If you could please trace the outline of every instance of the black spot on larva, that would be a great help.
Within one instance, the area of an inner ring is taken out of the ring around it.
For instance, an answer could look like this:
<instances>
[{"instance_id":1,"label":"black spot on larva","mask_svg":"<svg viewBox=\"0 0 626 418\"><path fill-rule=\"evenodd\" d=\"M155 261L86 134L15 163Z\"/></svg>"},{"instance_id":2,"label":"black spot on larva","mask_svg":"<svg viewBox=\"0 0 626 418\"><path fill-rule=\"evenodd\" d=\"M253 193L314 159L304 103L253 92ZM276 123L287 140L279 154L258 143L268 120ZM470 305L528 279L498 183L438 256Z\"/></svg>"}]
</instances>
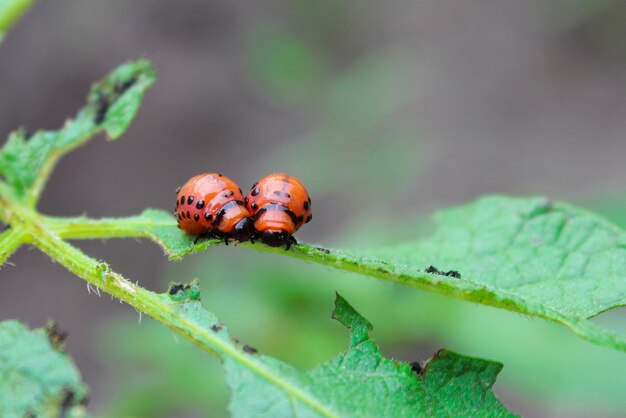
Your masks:
<instances>
[{"instance_id":1,"label":"black spot on larva","mask_svg":"<svg viewBox=\"0 0 626 418\"><path fill-rule=\"evenodd\" d=\"M310 206L309 207L309 202L307 201L305 201L303 207L304 205L304 209L308 211Z\"/></svg>"},{"instance_id":2,"label":"black spot on larva","mask_svg":"<svg viewBox=\"0 0 626 418\"><path fill-rule=\"evenodd\" d=\"M297 221L297 223L302 223L304 219L303 216L298 216Z\"/></svg>"},{"instance_id":3,"label":"black spot on larva","mask_svg":"<svg viewBox=\"0 0 626 418\"><path fill-rule=\"evenodd\" d=\"M273 211L278 210L288 214L294 224L298 223L298 218L292 210L282 204L273 202L271 204L265 205L259 210L255 213L253 217L253 221L256 221L261 215L267 211Z\"/></svg>"},{"instance_id":4,"label":"black spot on larva","mask_svg":"<svg viewBox=\"0 0 626 418\"><path fill-rule=\"evenodd\" d=\"M225 208L224 207L218 211L212 223L214 225L219 225L226 212Z\"/></svg>"},{"instance_id":5,"label":"black spot on larva","mask_svg":"<svg viewBox=\"0 0 626 418\"><path fill-rule=\"evenodd\" d=\"M215 332L217 332L223 329L224 324L218 323L220 324L216 324L212 326L211 325L211 330Z\"/></svg>"},{"instance_id":6,"label":"black spot on larva","mask_svg":"<svg viewBox=\"0 0 626 418\"><path fill-rule=\"evenodd\" d=\"M198 209L202 209L204 207L205 203L203 200L199 200L196 204L196 208Z\"/></svg>"},{"instance_id":7,"label":"black spot on larva","mask_svg":"<svg viewBox=\"0 0 626 418\"><path fill-rule=\"evenodd\" d=\"M423 368L420 362L415 361L415 362L410 363L411 371L419 375L422 372Z\"/></svg>"},{"instance_id":8,"label":"black spot on larva","mask_svg":"<svg viewBox=\"0 0 626 418\"><path fill-rule=\"evenodd\" d=\"M276 190L272 192L274 193L273 194L280 196L281 194L281 192L277 190Z\"/></svg>"},{"instance_id":9,"label":"black spot on larva","mask_svg":"<svg viewBox=\"0 0 626 418\"><path fill-rule=\"evenodd\" d=\"M312 219L312 215L309 215L306 220L306 223L309 223Z\"/></svg>"},{"instance_id":10,"label":"black spot on larva","mask_svg":"<svg viewBox=\"0 0 626 418\"><path fill-rule=\"evenodd\" d=\"M176 208L180 207L179 206L179 202L180 201L176 200Z\"/></svg>"},{"instance_id":11,"label":"black spot on larva","mask_svg":"<svg viewBox=\"0 0 626 418\"><path fill-rule=\"evenodd\" d=\"M264 207L259 210L253 215L252 220L255 221L259 219L259 217L263 215L267 210L267 209L268 208Z\"/></svg>"},{"instance_id":12,"label":"black spot on larva","mask_svg":"<svg viewBox=\"0 0 626 418\"><path fill-rule=\"evenodd\" d=\"M194 221L198 222L200 217L199 214L194 214Z\"/></svg>"},{"instance_id":13,"label":"black spot on larva","mask_svg":"<svg viewBox=\"0 0 626 418\"><path fill-rule=\"evenodd\" d=\"M175 189L175 193L178 194L182 188L183 187L178 187Z\"/></svg>"},{"instance_id":14,"label":"black spot on larva","mask_svg":"<svg viewBox=\"0 0 626 418\"><path fill-rule=\"evenodd\" d=\"M259 188L254 188L251 193L251 196L257 196L260 192Z\"/></svg>"},{"instance_id":15,"label":"black spot on larva","mask_svg":"<svg viewBox=\"0 0 626 418\"><path fill-rule=\"evenodd\" d=\"M254 202L250 205L251 209L256 210L258 207L257 203L255 202Z\"/></svg>"},{"instance_id":16,"label":"black spot on larva","mask_svg":"<svg viewBox=\"0 0 626 418\"><path fill-rule=\"evenodd\" d=\"M179 222L182 218L182 217L181 213L178 213L178 217L177 215Z\"/></svg>"},{"instance_id":17,"label":"black spot on larva","mask_svg":"<svg viewBox=\"0 0 626 418\"><path fill-rule=\"evenodd\" d=\"M185 196L183 196L185 195L181 196L180 200L180 204L183 205L185 202Z\"/></svg>"},{"instance_id":18,"label":"black spot on larva","mask_svg":"<svg viewBox=\"0 0 626 418\"><path fill-rule=\"evenodd\" d=\"M223 174L219 173L218 174L219 177L223 177Z\"/></svg>"},{"instance_id":19,"label":"black spot on larva","mask_svg":"<svg viewBox=\"0 0 626 418\"><path fill-rule=\"evenodd\" d=\"M205 220L210 221L212 218L212 214L208 212L207 212L204 214Z\"/></svg>"},{"instance_id":20,"label":"black spot on larva","mask_svg":"<svg viewBox=\"0 0 626 418\"><path fill-rule=\"evenodd\" d=\"M190 206L192 204L194 200L194 196L190 196L192 195L188 196L187 202Z\"/></svg>"},{"instance_id":21,"label":"black spot on larva","mask_svg":"<svg viewBox=\"0 0 626 418\"><path fill-rule=\"evenodd\" d=\"M243 350L247 353L251 354L255 354L259 351L253 347L250 346L246 344L246 345L243 346Z\"/></svg>"},{"instance_id":22,"label":"black spot on larva","mask_svg":"<svg viewBox=\"0 0 626 418\"><path fill-rule=\"evenodd\" d=\"M285 192L285 196L288 198L291 198L291 195L290 194Z\"/></svg>"},{"instance_id":23,"label":"black spot on larva","mask_svg":"<svg viewBox=\"0 0 626 418\"><path fill-rule=\"evenodd\" d=\"M186 214L187 219L191 219L191 216L189 211L187 211Z\"/></svg>"},{"instance_id":24,"label":"black spot on larva","mask_svg":"<svg viewBox=\"0 0 626 418\"><path fill-rule=\"evenodd\" d=\"M176 284L172 286L171 286L169 290L169 294L172 295L172 296L177 294L180 290L184 290L184 285L180 284Z\"/></svg>"}]
</instances>

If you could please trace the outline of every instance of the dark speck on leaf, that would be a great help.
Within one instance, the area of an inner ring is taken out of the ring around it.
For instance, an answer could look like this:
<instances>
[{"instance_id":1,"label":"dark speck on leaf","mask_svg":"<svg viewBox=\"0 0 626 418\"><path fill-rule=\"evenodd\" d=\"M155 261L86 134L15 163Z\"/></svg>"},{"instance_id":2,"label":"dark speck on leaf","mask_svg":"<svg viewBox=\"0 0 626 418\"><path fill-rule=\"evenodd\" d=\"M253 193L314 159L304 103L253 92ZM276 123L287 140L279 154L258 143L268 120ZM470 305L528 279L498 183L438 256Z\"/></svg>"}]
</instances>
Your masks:
<instances>
[{"instance_id":1,"label":"dark speck on leaf","mask_svg":"<svg viewBox=\"0 0 626 418\"><path fill-rule=\"evenodd\" d=\"M425 271L428 273L440 275L445 276L452 277L460 279L461 277L460 273L458 271L452 270L451 270L447 272L441 271L435 267L431 265Z\"/></svg>"},{"instance_id":2,"label":"dark speck on leaf","mask_svg":"<svg viewBox=\"0 0 626 418\"><path fill-rule=\"evenodd\" d=\"M243 346L243 350L247 353L251 354L255 354L259 351L253 347L250 346L246 344L246 345Z\"/></svg>"},{"instance_id":3,"label":"dark speck on leaf","mask_svg":"<svg viewBox=\"0 0 626 418\"><path fill-rule=\"evenodd\" d=\"M102 93L98 93L98 98L96 102L96 106L94 122L96 125L100 125L104 120L107 112L111 103L107 97Z\"/></svg>"},{"instance_id":4,"label":"dark speck on leaf","mask_svg":"<svg viewBox=\"0 0 626 418\"><path fill-rule=\"evenodd\" d=\"M135 76L131 78L122 83L118 83L116 84L114 89L117 94L120 95L122 94L136 83L137 80Z\"/></svg>"},{"instance_id":5,"label":"dark speck on leaf","mask_svg":"<svg viewBox=\"0 0 626 418\"><path fill-rule=\"evenodd\" d=\"M215 332L217 332L224 328L222 323L211 326L211 330Z\"/></svg>"},{"instance_id":6,"label":"dark speck on leaf","mask_svg":"<svg viewBox=\"0 0 626 418\"><path fill-rule=\"evenodd\" d=\"M172 295L172 296L177 294L180 290L184 290L184 285L180 284L176 284L171 287L169 291L169 294Z\"/></svg>"},{"instance_id":7,"label":"dark speck on leaf","mask_svg":"<svg viewBox=\"0 0 626 418\"><path fill-rule=\"evenodd\" d=\"M330 250L322 247L314 247L318 250L327 254L330 254L331 252Z\"/></svg>"},{"instance_id":8,"label":"dark speck on leaf","mask_svg":"<svg viewBox=\"0 0 626 418\"><path fill-rule=\"evenodd\" d=\"M423 368L420 362L416 361L411 363L410 362L411 371L417 374L421 374Z\"/></svg>"},{"instance_id":9,"label":"dark speck on leaf","mask_svg":"<svg viewBox=\"0 0 626 418\"><path fill-rule=\"evenodd\" d=\"M75 393L70 389L66 388L62 390L63 396L61 404L61 408L62 412L64 412L74 404ZM65 412L60 416L66 416Z\"/></svg>"},{"instance_id":10,"label":"dark speck on leaf","mask_svg":"<svg viewBox=\"0 0 626 418\"><path fill-rule=\"evenodd\" d=\"M435 267L431 265L425 270L427 273L436 274L441 274L441 272Z\"/></svg>"},{"instance_id":11,"label":"dark speck on leaf","mask_svg":"<svg viewBox=\"0 0 626 418\"><path fill-rule=\"evenodd\" d=\"M46 329L48 339L53 347L56 349L60 348L63 343L68 336L67 332L59 329L56 323L50 322Z\"/></svg>"}]
</instances>

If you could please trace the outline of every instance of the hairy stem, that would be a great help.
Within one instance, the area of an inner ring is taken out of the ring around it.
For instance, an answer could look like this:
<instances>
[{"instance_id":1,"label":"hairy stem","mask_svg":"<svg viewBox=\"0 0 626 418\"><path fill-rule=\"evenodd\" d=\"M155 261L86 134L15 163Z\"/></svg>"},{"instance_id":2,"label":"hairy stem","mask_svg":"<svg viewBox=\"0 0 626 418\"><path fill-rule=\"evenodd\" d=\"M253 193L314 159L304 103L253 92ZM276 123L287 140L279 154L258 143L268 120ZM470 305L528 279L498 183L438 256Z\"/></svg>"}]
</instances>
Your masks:
<instances>
[{"instance_id":1,"label":"hairy stem","mask_svg":"<svg viewBox=\"0 0 626 418\"><path fill-rule=\"evenodd\" d=\"M4 264L7 260L22 244L26 239L28 234L24 229L20 228L10 228L2 233L0 236L0 265Z\"/></svg>"},{"instance_id":2,"label":"hairy stem","mask_svg":"<svg viewBox=\"0 0 626 418\"><path fill-rule=\"evenodd\" d=\"M84 217L63 218L59 217L44 217L46 224L50 230L62 237L68 239L97 239L120 238L134 238L151 237L152 235L145 230L150 226L175 226L175 222L152 222L148 225L145 221L141 222L132 217L126 218L114 218L92 219ZM136 229L137 226L142 226L146 229L140 230Z\"/></svg>"},{"instance_id":3,"label":"hairy stem","mask_svg":"<svg viewBox=\"0 0 626 418\"><path fill-rule=\"evenodd\" d=\"M106 264L98 262L66 242L56 235L40 229L34 236L34 244L40 249L77 276L82 278L92 285L116 297L132 306L139 311L147 314L189 340L196 345L220 358L227 358L231 359L285 391L289 395L298 399L323 415L329 417L337 416L308 394L290 383L266 367L260 362L238 350L233 346L220 339L216 334L172 309L172 304L167 295L161 295L147 290L135 284L109 269Z\"/></svg>"}]
</instances>

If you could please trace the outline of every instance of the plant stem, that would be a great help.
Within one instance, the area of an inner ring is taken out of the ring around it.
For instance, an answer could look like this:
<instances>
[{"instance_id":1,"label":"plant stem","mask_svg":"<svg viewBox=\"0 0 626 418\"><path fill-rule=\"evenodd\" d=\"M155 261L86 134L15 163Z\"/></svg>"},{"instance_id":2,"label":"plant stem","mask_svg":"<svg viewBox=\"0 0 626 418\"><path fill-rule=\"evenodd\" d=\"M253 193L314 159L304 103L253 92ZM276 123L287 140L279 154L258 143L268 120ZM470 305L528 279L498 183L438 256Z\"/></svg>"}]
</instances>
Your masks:
<instances>
[{"instance_id":1,"label":"plant stem","mask_svg":"<svg viewBox=\"0 0 626 418\"><path fill-rule=\"evenodd\" d=\"M26 239L27 233L21 228L17 227L13 227L3 232L0 236L0 265L4 264L9 257L19 248Z\"/></svg>"},{"instance_id":2,"label":"plant stem","mask_svg":"<svg viewBox=\"0 0 626 418\"><path fill-rule=\"evenodd\" d=\"M127 218L105 218L96 220L83 217L64 218L56 217L44 217L44 221L51 231L66 239L97 239L120 238L134 238L151 237L152 235L145 230L137 229L137 225L146 228L149 226L175 226L174 222L160 223L151 222L149 225L144 222L136 222L133 217Z\"/></svg>"},{"instance_id":3,"label":"plant stem","mask_svg":"<svg viewBox=\"0 0 626 418\"><path fill-rule=\"evenodd\" d=\"M56 235L40 229L34 236L34 244L40 249L77 276L81 277L89 283L116 297L155 319L189 340L196 345L220 358L227 358L231 359L285 391L289 395L297 398L324 416L335 417L335 413L328 409L313 397L263 365L260 361L242 352L234 345L228 343L206 328L198 323L172 309L174 303L169 300L167 295L161 295L147 290L129 281L120 275L110 270L106 264L100 263L69 244Z\"/></svg>"}]
</instances>

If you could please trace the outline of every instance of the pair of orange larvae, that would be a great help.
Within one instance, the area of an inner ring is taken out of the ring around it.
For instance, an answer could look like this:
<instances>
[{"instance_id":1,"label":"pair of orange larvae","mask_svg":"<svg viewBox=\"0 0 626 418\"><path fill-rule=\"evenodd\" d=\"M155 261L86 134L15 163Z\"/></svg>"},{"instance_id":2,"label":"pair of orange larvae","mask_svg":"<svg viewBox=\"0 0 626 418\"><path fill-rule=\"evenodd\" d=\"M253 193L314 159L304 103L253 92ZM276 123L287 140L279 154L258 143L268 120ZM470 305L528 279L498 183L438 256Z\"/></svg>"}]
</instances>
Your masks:
<instances>
[{"instance_id":1,"label":"pair of orange larvae","mask_svg":"<svg viewBox=\"0 0 626 418\"><path fill-rule=\"evenodd\" d=\"M312 219L311 208L311 200L305 187L297 178L283 173L270 174L253 185L244 199L242 189L233 181L219 173L210 173L197 175L188 180L183 186L177 189L177 195L175 215L178 220L178 227L188 234L221 238L226 242L230 239L240 242L259 240L268 246L277 247L285 246L288 250L296 241L293 235L300 227Z\"/></svg>"}]
</instances>

